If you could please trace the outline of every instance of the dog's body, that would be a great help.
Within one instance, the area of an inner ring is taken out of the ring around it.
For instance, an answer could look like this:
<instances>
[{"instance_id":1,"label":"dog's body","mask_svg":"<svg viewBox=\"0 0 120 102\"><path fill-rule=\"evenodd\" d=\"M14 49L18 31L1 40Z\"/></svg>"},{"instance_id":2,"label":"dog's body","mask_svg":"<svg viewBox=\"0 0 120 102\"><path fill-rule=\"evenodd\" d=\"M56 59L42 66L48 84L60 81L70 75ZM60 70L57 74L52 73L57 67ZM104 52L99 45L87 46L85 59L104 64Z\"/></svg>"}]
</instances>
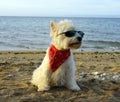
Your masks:
<instances>
[{"instance_id":1,"label":"dog's body","mask_svg":"<svg viewBox=\"0 0 120 102\"><path fill-rule=\"evenodd\" d=\"M50 89L50 87L57 86L64 86L68 88L68 89L77 90L77 91L81 89L80 88L77 84L75 78L75 71L76 69L73 57L72 51L69 49L76 49L80 47L82 39L80 39L80 37L83 38L78 34L76 33L75 35L71 37L67 37L61 33L71 30L75 30L75 27L68 21L63 21L58 24L56 24L53 22L51 22L51 35L53 36L52 45L53 46L60 51L64 51L68 50L70 53L69 57L54 71L51 71L50 61L50 57L49 52L51 47L48 48L46 54L42 63L39 68L38 68L33 72L32 81L31 80L32 84L33 84L38 87L38 91L45 91Z\"/></svg>"}]
</instances>

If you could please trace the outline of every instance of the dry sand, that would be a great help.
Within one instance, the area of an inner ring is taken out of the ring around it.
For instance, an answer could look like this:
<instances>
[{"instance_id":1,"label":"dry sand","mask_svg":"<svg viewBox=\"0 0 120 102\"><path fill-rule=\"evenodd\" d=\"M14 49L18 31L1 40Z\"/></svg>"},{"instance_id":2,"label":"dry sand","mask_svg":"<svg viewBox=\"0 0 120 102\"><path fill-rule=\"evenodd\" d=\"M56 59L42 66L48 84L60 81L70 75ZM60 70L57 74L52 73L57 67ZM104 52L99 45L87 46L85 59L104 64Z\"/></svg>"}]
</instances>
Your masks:
<instances>
[{"instance_id":1,"label":"dry sand","mask_svg":"<svg viewBox=\"0 0 120 102\"><path fill-rule=\"evenodd\" d=\"M37 92L37 88L33 86L30 82L33 70L40 65L45 54L44 52L0 52L0 102L120 102L120 76L119 78L120 72L120 52L114 52L110 53L106 52L102 53L97 52L91 53L75 53L74 56L77 69L76 74L76 78L78 83L81 87L81 91L77 92L69 90L64 87L55 87L50 90L51 91L45 92ZM109 79L102 77L104 79L100 79L100 73L101 73L105 74L108 78ZM116 75L117 75L116 80L112 77ZM90 74L94 72L94 75ZM83 75L82 77L80 76ZM110 74L110 79L109 77Z\"/></svg>"}]
</instances>

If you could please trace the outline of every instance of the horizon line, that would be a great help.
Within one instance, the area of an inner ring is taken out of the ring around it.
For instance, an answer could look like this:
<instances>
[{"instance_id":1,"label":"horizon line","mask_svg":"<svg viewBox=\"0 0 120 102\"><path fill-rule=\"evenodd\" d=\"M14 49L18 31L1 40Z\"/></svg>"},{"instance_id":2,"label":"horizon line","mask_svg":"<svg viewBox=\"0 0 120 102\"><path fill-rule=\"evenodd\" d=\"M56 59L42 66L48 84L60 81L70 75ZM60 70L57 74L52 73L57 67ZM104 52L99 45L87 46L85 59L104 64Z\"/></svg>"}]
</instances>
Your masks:
<instances>
[{"instance_id":1,"label":"horizon line","mask_svg":"<svg viewBox=\"0 0 120 102\"><path fill-rule=\"evenodd\" d=\"M87 15L73 16L45 16L31 15L0 15L0 17L47 17L45 18L50 17L55 17L60 18L62 17L65 18L63 17L67 18L65 17L72 18L72 17L79 18L120 18L120 15Z\"/></svg>"}]
</instances>

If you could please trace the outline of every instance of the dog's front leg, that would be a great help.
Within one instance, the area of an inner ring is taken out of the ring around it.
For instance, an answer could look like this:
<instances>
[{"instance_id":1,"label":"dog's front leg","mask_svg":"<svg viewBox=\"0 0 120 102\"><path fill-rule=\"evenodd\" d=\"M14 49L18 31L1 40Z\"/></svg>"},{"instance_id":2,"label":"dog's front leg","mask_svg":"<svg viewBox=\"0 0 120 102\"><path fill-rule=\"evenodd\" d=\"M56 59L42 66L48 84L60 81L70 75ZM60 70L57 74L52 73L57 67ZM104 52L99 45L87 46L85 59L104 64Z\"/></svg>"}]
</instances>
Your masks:
<instances>
[{"instance_id":1,"label":"dog's front leg","mask_svg":"<svg viewBox=\"0 0 120 102\"><path fill-rule=\"evenodd\" d=\"M48 91L50 88L50 81L51 73L48 69L44 74L43 78L42 76L41 78L42 78L40 83L38 85L38 91Z\"/></svg>"},{"instance_id":2,"label":"dog's front leg","mask_svg":"<svg viewBox=\"0 0 120 102\"><path fill-rule=\"evenodd\" d=\"M74 60L73 62L71 58L71 61L69 65L69 67L66 72L66 86L67 88L72 90L79 91L80 89L80 88L77 83L76 81L75 74L76 66L75 68Z\"/></svg>"},{"instance_id":3,"label":"dog's front leg","mask_svg":"<svg viewBox=\"0 0 120 102\"><path fill-rule=\"evenodd\" d=\"M67 88L72 90L79 91L80 89L80 88L77 83L75 77L75 72L74 72L71 70L67 72L69 73L66 74L66 86Z\"/></svg>"}]
</instances>

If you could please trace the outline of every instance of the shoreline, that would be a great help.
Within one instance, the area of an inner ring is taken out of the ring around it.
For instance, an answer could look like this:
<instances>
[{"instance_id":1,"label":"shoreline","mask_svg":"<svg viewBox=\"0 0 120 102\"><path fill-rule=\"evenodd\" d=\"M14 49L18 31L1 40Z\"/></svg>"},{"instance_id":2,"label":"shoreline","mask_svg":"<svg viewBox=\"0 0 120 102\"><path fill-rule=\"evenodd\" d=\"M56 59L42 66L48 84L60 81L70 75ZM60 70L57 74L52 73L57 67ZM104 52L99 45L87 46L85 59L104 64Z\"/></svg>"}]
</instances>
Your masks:
<instances>
[{"instance_id":1,"label":"shoreline","mask_svg":"<svg viewBox=\"0 0 120 102\"><path fill-rule=\"evenodd\" d=\"M12 50L10 51L6 50L4 51L0 51L0 54L5 53L16 53L20 54L21 53L25 54L30 53L46 53L46 50L29 50L31 51L27 50L26 51L22 50L16 50L18 51L14 50L16 51ZM78 51L72 50L73 53L115 53L119 54L120 52L120 51Z\"/></svg>"},{"instance_id":2,"label":"shoreline","mask_svg":"<svg viewBox=\"0 0 120 102\"><path fill-rule=\"evenodd\" d=\"M53 102L57 102L66 101L64 102L72 101L81 102L79 101L93 102L97 100L97 102L102 102L100 101L107 102L119 102L120 98L120 52L74 52L74 56L76 68L76 77L78 84L81 88L81 91L77 92L74 92L63 87L57 87L53 88L49 91L45 92L37 92L37 88L33 86L30 82L33 71L41 64L43 59L45 55L45 51L16 51L0 51L0 101L5 102L25 102L29 101L30 102L47 102L45 101Z\"/></svg>"}]
</instances>

